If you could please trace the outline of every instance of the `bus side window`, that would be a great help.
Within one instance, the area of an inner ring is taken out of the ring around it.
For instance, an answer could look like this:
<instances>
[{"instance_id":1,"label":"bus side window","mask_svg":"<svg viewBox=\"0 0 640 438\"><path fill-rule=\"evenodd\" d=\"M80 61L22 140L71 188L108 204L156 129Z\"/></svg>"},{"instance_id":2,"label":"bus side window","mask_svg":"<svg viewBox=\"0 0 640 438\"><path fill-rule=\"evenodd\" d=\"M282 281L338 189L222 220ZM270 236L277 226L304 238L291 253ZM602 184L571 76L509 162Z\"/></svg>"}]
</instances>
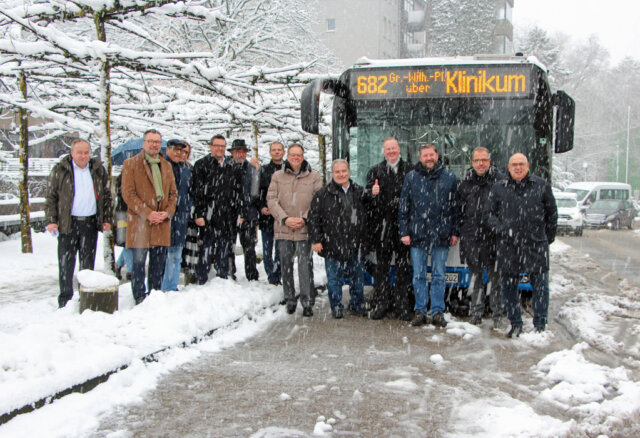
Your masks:
<instances>
[{"instance_id":1,"label":"bus side window","mask_svg":"<svg viewBox=\"0 0 640 438\"><path fill-rule=\"evenodd\" d=\"M585 205L591 205L596 199L596 192L591 192L584 202ZM601 198L602 200L602 197Z\"/></svg>"},{"instance_id":2,"label":"bus side window","mask_svg":"<svg viewBox=\"0 0 640 438\"><path fill-rule=\"evenodd\" d=\"M600 199L615 199L612 192L614 191L606 189L601 189L600 192Z\"/></svg>"}]
</instances>

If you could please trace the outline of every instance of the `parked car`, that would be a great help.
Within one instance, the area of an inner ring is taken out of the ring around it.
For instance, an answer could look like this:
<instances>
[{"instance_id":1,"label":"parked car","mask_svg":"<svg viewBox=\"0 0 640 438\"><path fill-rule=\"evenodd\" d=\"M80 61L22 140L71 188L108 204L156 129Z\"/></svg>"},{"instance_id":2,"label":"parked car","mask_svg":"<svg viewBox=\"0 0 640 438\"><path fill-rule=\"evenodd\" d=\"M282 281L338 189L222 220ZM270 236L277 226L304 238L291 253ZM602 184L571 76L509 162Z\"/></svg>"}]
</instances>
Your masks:
<instances>
[{"instance_id":1,"label":"parked car","mask_svg":"<svg viewBox=\"0 0 640 438\"><path fill-rule=\"evenodd\" d=\"M558 232L572 233L580 237L583 233L583 216L578 203L576 193L560 192L554 192L558 210Z\"/></svg>"},{"instance_id":2,"label":"parked car","mask_svg":"<svg viewBox=\"0 0 640 438\"><path fill-rule=\"evenodd\" d=\"M635 210L632 203L626 200L607 199L595 201L586 211L584 222L585 226L592 228L608 228L616 230L623 226L627 226L629 229L633 229L633 222L635 215Z\"/></svg>"}]
</instances>

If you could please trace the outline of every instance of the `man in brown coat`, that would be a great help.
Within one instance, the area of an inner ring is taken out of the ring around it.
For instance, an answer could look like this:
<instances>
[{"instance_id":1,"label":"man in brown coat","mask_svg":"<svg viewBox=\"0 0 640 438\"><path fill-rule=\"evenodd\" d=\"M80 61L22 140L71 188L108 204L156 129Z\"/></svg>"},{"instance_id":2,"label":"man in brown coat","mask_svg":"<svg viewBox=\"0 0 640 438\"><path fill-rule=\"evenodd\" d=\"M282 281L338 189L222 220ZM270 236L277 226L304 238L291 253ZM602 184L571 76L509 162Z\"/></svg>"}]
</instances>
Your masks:
<instances>
[{"instance_id":1,"label":"man in brown coat","mask_svg":"<svg viewBox=\"0 0 640 438\"><path fill-rule=\"evenodd\" d=\"M171 244L171 218L175 212L177 198L177 194L172 167L160 154L161 144L161 134L154 129L150 129L143 135L142 152L124 162L122 173L122 195L128 206L126 246L133 250L132 292L137 305L141 303L152 289L160 290L168 248ZM148 290L144 286L144 276L147 253L149 253L149 265L147 281Z\"/></svg>"},{"instance_id":2,"label":"man in brown coat","mask_svg":"<svg viewBox=\"0 0 640 438\"><path fill-rule=\"evenodd\" d=\"M294 144L289 147L284 169L274 173L267 194L267 203L269 211L274 219L274 236L279 246L284 294L288 313L293 315L297 306L294 287L293 270L294 256L297 251L299 276L300 298L303 309L303 316L313 316L312 308L314 301L313 266L311 244L308 236L307 217L314 194L322 187L322 178L317 172L313 171L303 155L304 151L300 144Z\"/></svg>"}]
</instances>

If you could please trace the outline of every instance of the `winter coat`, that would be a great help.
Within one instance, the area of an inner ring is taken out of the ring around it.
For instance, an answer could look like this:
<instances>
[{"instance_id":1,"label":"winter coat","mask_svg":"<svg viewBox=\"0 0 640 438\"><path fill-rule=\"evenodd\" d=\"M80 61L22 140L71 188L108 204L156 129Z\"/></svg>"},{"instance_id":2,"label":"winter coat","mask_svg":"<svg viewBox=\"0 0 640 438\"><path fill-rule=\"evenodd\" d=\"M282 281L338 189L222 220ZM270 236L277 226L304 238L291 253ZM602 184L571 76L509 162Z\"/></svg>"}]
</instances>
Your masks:
<instances>
[{"instance_id":1,"label":"winter coat","mask_svg":"<svg viewBox=\"0 0 640 438\"><path fill-rule=\"evenodd\" d=\"M496 180L501 180L506 177L492 165L483 176L479 176L473 168L467 169L464 180L458 185L458 190L461 206L460 241L460 254L462 262L474 267L489 266L495 262L496 246L497 239L490 228L483 221L483 209L486 203L490 190Z\"/></svg>"},{"instance_id":2,"label":"winter coat","mask_svg":"<svg viewBox=\"0 0 640 438\"><path fill-rule=\"evenodd\" d=\"M71 155L63 158L53 168L49 178L45 199L45 213L47 220L47 224L57 224L60 233L67 234L71 231L71 213L75 191L73 166ZM112 223L112 197L108 185L109 175L98 159L92 157L88 163L93 183L97 209L97 218L96 225L98 230L102 230L103 223Z\"/></svg>"},{"instance_id":3,"label":"winter coat","mask_svg":"<svg viewBox=\"0 0 640 438\"><path fill-rule=\"evenodd\" d=\"M308 229L307 225L297 230L293 230L284 224L284 220L289 217L303 217L306 221L313 196L322 186L322 178L317 172L313 171L307 161L303 161L300 172L296 175L287 160L284 169L274 173L267 194L268 207L274 219L274 239L281 240L304 241L308 239Z\"/></svg>"},{"instance_id":4,"label":"winter coat","mask_svg":"<svg viewBox=\"0 0 640 438\"><path fill-rule=\"evenodd\" d=\"M242 175L242 182L244 198L243 201L243 211L242 216L244 220L241 227L246 229L256 227L258 224L259 212L259 188L260 170L255 168L250 162L245 160L243 163L235 163Z\"/></svg>"},{"instance_id":5,"label":"winter coat","mask_svg":"<svg viewBox=\"0 0 640 438\"><path fill-rule=\"evenodd\" d=\"M126 248L147 248L171 245L171 220L175 214L177 198L177 192L171 165L159 154L164 198L158 202L154 187L151 167L145 159L145 150L125 161L122 170L122 195L128 206L126 244ZM163 211L168 213L169 218L158 224L150 224L147 218L152 211Z\"/></svg>"},{"instance_id":6,"label":"winter coat","mask_svg":"<svg viewBox=\"0 0 640 438\"><path fill-rule=\"evenodd\" d=\"M393 171L385 160L372 167L368 173L364 196L364 201L367 207L367 217L369 241L373 249L387 246L394 241L398 242L398 206L404 180L406 176L414 167L409 163L400 159L397 172ZM380 186L380 193L376 196L372 195L371 190L377 179Z\"/></svg>"},{"instance_id":7,"label":"winter coat","mask_svg":"<svg viewBox=\"0 0 640 438\"><path fill-rule=\"evenodd\" d=\"M308 225L311 243L322 243L323 250L318 254L323 257L344 261L348 260L351 254L358 255L365 237L366 229L366 214L363 202L363 188L350 180L350 185L346 194L342 187L333 181L321 188L314 196L310 208Z\"/></svg>"},{"instance_id":8,"label":"winter coat","mask_svg":"<svg viewBox=\"0 0 640 438\"><path fill-rule=\"evenodd\" d=\"M236 227L238 218L242 216L243 199L244 193L242 183L242 174L231 157L225 157L222 164L210 154L197 161L194 166L192 176L195 218L204 218L206 231L211 232L215 230L229 235Z\"/></svg>"},{"instance_id":9,"label":"winter coat","mask_svg":"<svg viewBox=\"0 0 640 438\"><path fill-rule=\"evenodd\" d=\"M191 186L192 171L191 166L187 163L176 163L169 159L167 161L171 164L178 195L175 213L171 222L171 246L179 246L184 247L186 240L187 226L190 218L193 201L192 199Z\"/></svg>"},{"instance_id":10,"label":"winter coat","mask_svg":"<svg viewBox=\"0 0 640 438\"><path fill-rule=\"evenodd\" d=\"M485 221L495 233L498 239L497 256L498 268L501 272L516 275L526 272L545 272L549 270L549 244L553 242L555 238L557 225L557 208L550 184L541 178L528 174L519 184L509 176L505 179L497 182L493 185L483 212Z\"/></svg>"},{"instance_id":11,"label":"winter coat","mask_svg":"<svg viewBox=\"0 0 640 438\"><path fill-rule=\"evenodd\" d=\"M259 221L259 229L266 232L273 232L273 225L274 221L272 214L266 215L262 214L262 208L267 207L267 194L271 179L274 173L279 170L282 170L284 166L284 162L279 165L274 163L272 159L267 165L261 167L260 174L259 197L258 201Z\"/></svg>"},{"instance_id":12,"label":"winter coat","mask_svg":"<svg viewBox=\"0 0 640 438\"><path fill-rule=\"evenodd\" d=\"M399 225L399 237L410 236L412 247L428 249L434 246L439 247L449 247L451 236L459 236L459 221L460 215L457 188L457 181L455 175L444 168L443 164L439 161L433 170L429 171L420 162L406 177L402 189L399 205L398 221Z\"/></svg>"}]
</instances>

